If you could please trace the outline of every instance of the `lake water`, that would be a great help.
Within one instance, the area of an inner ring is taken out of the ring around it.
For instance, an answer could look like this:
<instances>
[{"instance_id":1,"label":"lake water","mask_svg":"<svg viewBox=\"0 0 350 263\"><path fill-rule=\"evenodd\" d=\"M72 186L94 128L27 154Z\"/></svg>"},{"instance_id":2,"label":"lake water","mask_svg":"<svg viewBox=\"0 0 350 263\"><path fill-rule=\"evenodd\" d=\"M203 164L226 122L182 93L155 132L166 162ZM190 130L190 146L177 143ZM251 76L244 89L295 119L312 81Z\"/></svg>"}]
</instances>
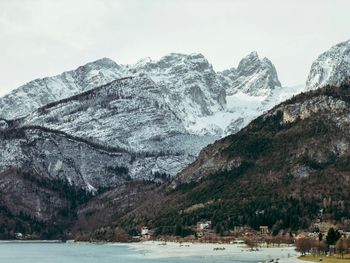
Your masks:
<instances>
[{"instance_id":1,"label":"lake water","mask_svg":"<svg viewBox=\"0 0 350 263\"><path fill-rule=\"evenodd\" d=\"M266 258L266 253L262 254L255 252L247 257L242 252L242 257L238 254L233 257L228 255L208 256L201 255L184 257L180 255L176 256L157 258L157 255L153 258L146 255L144 250L136 250L129 246L125 245L103 245L87 244L65 243L54 243L50 244L44 243L0 243L0 262L3 263L86 263L134 263L142 262L147 263L173 263L177 262L194 263L200 262L207 263L213 263L242 262L246 263L257 262Z\"/></svg>"}]
</instances>

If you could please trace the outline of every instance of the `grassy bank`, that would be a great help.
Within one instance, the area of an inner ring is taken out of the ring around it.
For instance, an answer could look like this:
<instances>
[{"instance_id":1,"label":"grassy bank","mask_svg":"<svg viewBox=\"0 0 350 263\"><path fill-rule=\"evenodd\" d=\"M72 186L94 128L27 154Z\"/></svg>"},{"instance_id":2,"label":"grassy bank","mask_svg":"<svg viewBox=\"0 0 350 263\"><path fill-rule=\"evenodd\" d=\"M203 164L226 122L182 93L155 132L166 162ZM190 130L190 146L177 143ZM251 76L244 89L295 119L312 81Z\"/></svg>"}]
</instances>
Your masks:
<instances>
[{"instance_id":1,"label":"grassy bank","mask_svg":"<svg viewBox=\"0 0 350 263\"><path fill-rule=\"evenodd\" d=\"M300 256L299 259L305 261L314 262L333 263L350 263L350 254L347 254L346 256L345 254L343 259L339 256L338 255L334 256L324 256L326 255L316 256L309 255L305 256Z\"/></svg>"}]
</instances>

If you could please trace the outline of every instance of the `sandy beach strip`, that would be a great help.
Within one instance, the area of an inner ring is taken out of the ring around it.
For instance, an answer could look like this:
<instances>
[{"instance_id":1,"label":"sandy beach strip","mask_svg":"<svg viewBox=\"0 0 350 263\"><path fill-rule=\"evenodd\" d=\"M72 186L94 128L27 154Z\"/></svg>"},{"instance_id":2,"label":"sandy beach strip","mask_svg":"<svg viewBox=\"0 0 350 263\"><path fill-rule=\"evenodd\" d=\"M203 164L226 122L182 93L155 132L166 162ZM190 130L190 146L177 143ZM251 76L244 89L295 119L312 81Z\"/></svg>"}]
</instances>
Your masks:
<instances>
[{"instance_id":1,"label":"sandy beach strip","mask_svg":"<svg viewBox=\"0 0 350 263\"><path fill-rule=\"evenodd\" d=\"M278 262L282 263L303 262L298 259L299 253L296 252L294 247L283 247L263 248L259 248L258 251L252 251L245 247L239 245L231 244L198 243L183 243L171 242L149 241L125 244L130 248L141 254L147 258L165 258L188 257L214 257L218 256L227 258L228 257L234 260L244 260L260 262L261 261L267 261L279 259Z\"/></svg>"}]
</instances>

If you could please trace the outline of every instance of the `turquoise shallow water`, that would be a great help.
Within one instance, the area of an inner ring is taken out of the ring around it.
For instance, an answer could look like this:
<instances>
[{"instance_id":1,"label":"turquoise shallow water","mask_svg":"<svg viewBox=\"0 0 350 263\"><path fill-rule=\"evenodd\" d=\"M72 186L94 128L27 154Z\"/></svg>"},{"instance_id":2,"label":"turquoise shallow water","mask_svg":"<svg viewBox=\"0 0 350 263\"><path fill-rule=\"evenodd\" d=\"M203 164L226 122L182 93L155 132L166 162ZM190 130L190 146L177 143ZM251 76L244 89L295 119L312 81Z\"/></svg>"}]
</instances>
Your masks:
<instances>
[{"instance_id":1,"label":"turquoise shallow water","mask_svg":"<svg viewBox=\"0 0 350 263\"><path fill-rule=\"evenodd\" d=\"M35 243L0 243L0 263L85 263L137 263L141 262L148 263L173 263L177 262L194 263L200 262L207 263L216 263L239 262L250 263L260 261L257 259L233 259L229 257L199 257L189 257L167 258L153 259L145 258L142 252L135 251L127 246L115 246L88 244L57 244Z\"/></svg>"}]
</instances>

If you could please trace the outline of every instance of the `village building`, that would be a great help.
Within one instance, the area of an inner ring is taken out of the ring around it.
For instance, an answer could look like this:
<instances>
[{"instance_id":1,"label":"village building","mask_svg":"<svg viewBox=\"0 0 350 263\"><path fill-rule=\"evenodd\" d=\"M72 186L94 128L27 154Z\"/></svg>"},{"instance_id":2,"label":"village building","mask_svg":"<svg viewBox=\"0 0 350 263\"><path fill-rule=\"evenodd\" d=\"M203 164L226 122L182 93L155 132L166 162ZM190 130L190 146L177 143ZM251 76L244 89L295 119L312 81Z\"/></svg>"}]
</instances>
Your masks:
<instances>
[{"instance_id":1,"label":"village building","mask_svg":"<svg viewBox=\"0 0 350 263\"><path fill-rule=\"evenodd\" d=\"M198 223L197 221L196 229L197 227L197 231L199 231L211 228L212 222L210 221L199 221Z\"/></svg>"},{"instance_id":2,"label":"village building","mask_svg":"<svg viewBox=\"0 0 350 263\"><path fill-rule=\"evenodd\" d=\"M260 228L260 233L261 235L265 235L269 234L269 231L268 226L260 226L259 230Z\"/></svg>"},{"instance_id":3,"label":"village building","mask_svg":"<svg viewBox=\"0 0 350 263\"><path fill-rule=\"evenodd\" d=\"M15 237L18 239L23 239L24 237L24 235L22 233L18 232L19 233L15 233Z\"/></svg>"},{"instance_id":4,"label":"village building","mask_svg":"<svg viewBox=\"0 0 350 263\"><path fill-rule=\"evenodd\" d=\"M241 245L245 244L245 241L240 239L235 239L231 241L230 240L230 244L237 244Z\"/></svg>"},{"instance_id":5,"label":"village building","mask_svg":"<svg viewBox=\"0 0 350 263\"><path fill-rule=\"evenodd\" d=\"M321 223L319 222L317 222L313 224L313 229L315 232L319 232L321 229Z\"/></svg>"},{"instance_id":6,"label":"village building","mask_svg":"<svg viewBox=\"0 0 350 263\"><path fill-rule=\"evenodd\" d=\"M147 240L151 239L152 235L153 235L154 231L150 230L148 227L144 226L141 229L141 238L145 240Z\"/></svg>"},{"instance_id":7,"label":"village building","mask_svg":"<svg viewBox=\"0 0 350 263\"><path fill-rule=\"evenodd\" d=\"M149 234L149 230L148 227L144 226L141 228L141 236L143 236Z\"/></svg>"},{"instance_id":8,"label":"village building","mask_svg":"<svg viewBox=\"0 0 350 263\"><path fill-rule=\"evenodd\" d=\"M142 235L142 238L145 240L149 240L151 237L150 233L146 233L148 234Z\"/></svg>"}]
</instances>

